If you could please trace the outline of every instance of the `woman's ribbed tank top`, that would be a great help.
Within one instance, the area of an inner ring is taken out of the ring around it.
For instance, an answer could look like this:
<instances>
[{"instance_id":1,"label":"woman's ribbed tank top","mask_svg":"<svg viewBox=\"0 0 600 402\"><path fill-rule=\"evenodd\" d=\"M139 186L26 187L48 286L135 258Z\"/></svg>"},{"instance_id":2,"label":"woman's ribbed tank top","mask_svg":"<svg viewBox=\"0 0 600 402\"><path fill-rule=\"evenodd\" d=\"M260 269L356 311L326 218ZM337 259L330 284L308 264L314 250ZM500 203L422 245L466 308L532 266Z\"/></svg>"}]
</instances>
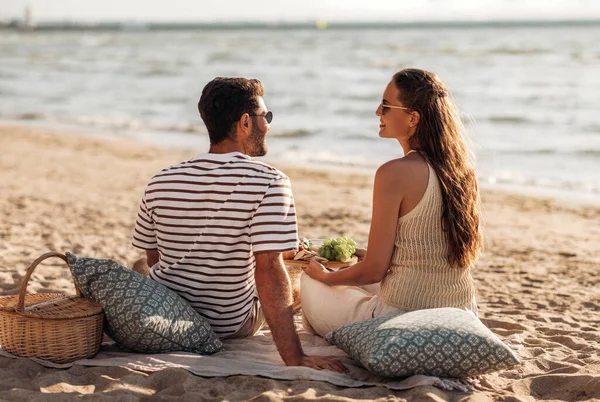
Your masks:
<instances>
[{"instance_id":1,"label":"woman's ribbed tank top","mask_svg":"<svg viewBox=\"0 0 600 402\"><path fill-rule=\"evenodd\" d=\"M442 195L439 181L432 167L428 163L429 171L429 179L425 193L414 209L398 219L396 238L390 267L382 282L379 297L387 304L406 311L441 307L474 308L474 284L469 268L452 268L447 260L448 242L447 232L442 229Z\"/></svg>"}]
</instances>

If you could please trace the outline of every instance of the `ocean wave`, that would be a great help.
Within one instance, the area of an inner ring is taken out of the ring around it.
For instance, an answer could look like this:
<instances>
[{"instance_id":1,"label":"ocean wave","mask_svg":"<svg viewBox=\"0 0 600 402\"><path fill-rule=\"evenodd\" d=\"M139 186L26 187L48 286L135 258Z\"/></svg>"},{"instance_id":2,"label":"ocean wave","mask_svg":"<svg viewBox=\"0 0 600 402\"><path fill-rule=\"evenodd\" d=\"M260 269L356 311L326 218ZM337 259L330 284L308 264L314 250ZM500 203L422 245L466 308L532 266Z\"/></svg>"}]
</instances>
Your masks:
<instances>
[{"instance_id":1,"label":"ocean wave","mask_svg":"<svg viewBox=\"0 0 600 402\"><path fill-rule=\"evenodd\" d=\"M151 127L155 127L157 131L164 131L171 132L169 131L177 132L195 134L197 133L202 134L207 134L207 131L203 124L182 124L180 125L148 125Z\"/></svg>"},{"instance_id":2,"label":"ocean wave","mask_svg":"<svg viewBox=\"0 0 600 402\"><path fill-rule=\"evenodd\" d=\"M502 47L500 48L496 48L488 51L484 53L487 55L499 54L506 55L514 55L518 56L527 55L537 55L551 53L548 49L534 48L506 48Z\"/></svg>"},{"instance_id":3,"label":"ocean wave","mask_svg":"<svg viewBox=\"0 0 600 402\"><path fill-rule=\"evenodd\" d=\"M9 114L1 116L0 117L17 120L33 121L53 120L53 116L49 114L42 113L28 112L24 112L26 113Z\"/></svg>"},{"instance_id":4,"label":"ocean wave","mask_svg":"<svg viewBox=\"0 0 600 402\"><path fill-rule=\"evenodd\" d=\"M488 122L500 125L517 125L548 126L546 127L561 126L567 124L572 124L560 115L550 119L548 116L540 116L536 118L532 118L516 114L503 114L483 116L476 117L476 119L467 114L460 114L465 124L469 118L481 122ZM590 123L592 124L583 124L575 128L577 130L584 133L600 133L600 124Z\"/></svg>"},{"instance_id":5,"label":"ocean wave","mask_svg":"<svg viewBox=\"0 0 600 402\"><path fill-rule=\"evenodd\" d=\"M163 67L156 67L154 68L150 68L141 72L138 76L141 77L159 77L176 76L178 73Z\"/></svg>"},{"instance_id":6,"label":"ocean wave","mask_svg":"<svg viewBox=\"0 0 600 402\"><path fill-rule=\"evenodd\" d=\"M308 130L302 129L297 129L293 130L284 130L278 131L276 130L269 132L269 135L274 137L281 138L303 138L311 136L312 134L313 133Z\"/></svg>"},{"instance_id":7,"label":"ocean wave","mask_svg":"<svg viewBox=\"0 0 600 402\"><path fill-rule=\"evenodd\" d=\"M523 155L547 155L558 154L559 152L558 150L550 148L529 149L523 148L519 148L515 149L509 148L504 149L490 149L491 152L499 154Z\"/></svg>"},{"instance_id":8,"label":"ocean wave","mask_svg":"<svg viewBox=\"0 0 600 402\"><path fill-rule=\"evenodd\" d=\"M160 98L160 104L170 104L185 105L192 104L198 101L196 97L192 95L188 96L170 96L166 95Z\"/></svg>"},{"instance_id":9,"label":"ocean wave","mask_svg":"<svg viewBox=\"0 0 600 402\"><path fill-rule=\"evenodd\" d=\"M336 116L351 116L354 118L362 118L366 120L375 118L375 112L377 108L377 105L372 105L374 106L370 108L360 107L362 108L352 107L341 107L332 109L332 114Z\"/></svg>"},{"instance_id":10,"label":"ocean wave","mask_svg":"<svg viewBox=\"0 0 600 402\"><path fill-rule=\"evenodd\" d=\"M308 111L309 106L312 106L302 99L291 99L287 97L287 94L280 93L276 94L281 97L285 97L286 98L280 102L279 109L282 110L306 111Z\"/></svg>"},{"instance_id":11,"label":"ocean wave","mask_svg":"<svg viewBox=\"0 0 600 402\"><path fill-rule=\"evenodd\" d=\"M365 92L363 93L357 94L359 93L351 94L344 97L348 100L367 101L371 101L375 100L376 101L381 98L381 93L377 92L377 93L374 92L370 93Z\"/></svg>"},{"instance_id":12,"label":"ocean wave","mask_svg":"<svg viewBox=\"0 0 600 402\"><path fill-rule=\"evenodd\" d=\"M369 141L378 141L380 140L379 136L375 133L371 134L373 135L361 134L353 134L345 136L344 135L344 140L348 140Z\"/></svg>"},{"instance_id":13,"label":"ocean wave","mask_svg":"<svg viewBox=\"0 0 600 402\"><path fill-rule=\"evenodd\" d=\"M506 149L494 150L495 153L519 155L545 155L549 156L553 155L564 156L571 156L575 157L579 156L583 156L600 157L600 149L575 149L571 150L546 148L534 149L524 149L520 148L518 149Z\"/></svg>"},{"instance_id":14,"label":"ocean wave","mask_svg":"<svg viewBox=\"0 0 600 402\"><path fill-rule=\"evenodd\" d=\"M0 70L0 79L12 79L19 78L19 75L15 73L8 71L4 70ZM7 56L6 54L5 57Z\"/></svg>"},{"instance_id":15,"label":"ocean wave","mask_svg":"<svg viewBox=\"0 0 600 402\"><path fill-rule=\"evenodd\" d=\"M532 56L553 53L549 50L540 48L517 48L501 47L489 49L477 50L461 47L450 47L432 48L405 46L401 47L389 46L391 52L396 52L404 54L413 53L420 55L435 56L450 56L470 58L471 57L484 57L497 55L518 56ZM387 68L397 67L398 63L397 60L376 58L370 61L370 65L374 67Z\"/></svg>"},{"instance_id":16,"label":"ocean wave","mask_svg":"<svg viewBox=\"0 0 600 402\"><path fill-rule=\"evenodd\" d=\"M181 74L181 70L191 66L192 65L191 61L180 58L165 60L150 58L144 58L137 63L140 65L141 76L156 75L173 75L173 76Z\"/></svg>"},{"instance_id":17,"label":"ocean wave","mask_svg":"<svg viewBox=\"0 0 600 402\"><path fill-rule=\"evenodd\" d=\"M170 124L147 122L137 119L122 119L99 116L73 116L57 115L45 113L29 112L24 113L8 114L0 114L0 118L12 120L33 121L55 123L78 126L102 129L103 130L125 130L142 131L165 132L174 132L194 134L207 134L205 126L201 123L197 123Z\"/></svg>"},{"instance_id":18,"label":"ocean wave","mask_svg":"<svg viewBox=\"0 0 600 402\"><path fill-rule=\"evenodd\" d=\"M528 124L533 122L526 117L514 115L496 115L494 116L490 116L481 120L486 120L494 123L517 124Z\"/></svg>"},{"instance_id":19,"label":"ocean wave","mask_svg":"<svg viewBox=\"0 0 600 402\"><path fill-rule=\"evenodd\" d=\"M210 54L206 57L206 62L210 64L216 64L225 62L246 63L251 64L252 60L242 57L236 53L237 49L230 51L220 51L214 52Z\"/></svg>"},{"instance_id":20,"label":"ocean wave","mask_svg":"<svg viewBox=\"0 0 600 402\"><path fill-rule=\"evenodd\" d=\"M596 149L592 150L582 150L575 152L575 154L583 156L597 157L600 158L600 149Z\"/></svg>"},{"instance_id":21,"label":"ocean wave","mask_svg":"<svg viewBox=\"0 0 600 402\"><path fill-rule=\"evenodd\" d=\"M368 66L386 70L395 68L399 65L398 64L397 60L393 59L385 59L377 58L369 61Z\"/></svg>"},{"instance_id":22,"label":"ocean wave","mask_svg":"<svg viewBox=\"0 0 600 402\"><path fill-rule=\"evenodd\" d=\"M479 180L483 185L498 186L517 186L529 189L535 191L536 189L574 193L589 194L596 196L600 196L600 184L596 183L570 181L557 179L537 177L528 177L511 172L501 171L492 174L480 176Z\"/></svg>"},{"instance_id":23,"label":"ocean wave","mask_svg":"<svg viewBox=\"0 0 600 402\"><path fill-rule=\"evenodd\" d=\"M370 169L378 167L380 163L355 156L348 156L347 153L336 153L322 150L300 151L298 148L294 147L288 151L280 152L275 160L278 160L285 163L286 162L294 161L294 164L305 166L318 166L326 168L352 167L355 168L368 168Z\"/></svg>"},{"instance_id":24,"label":"ocean wave","mask_svg":"<svg viewBox=\"0 0 600 402\"><path fill-rule=\"evenodd\" d=\"M600 125L596 124L593 124L589 125L582 127L582 131L588 133L600 133Z\"/></svg>"},{"instance_id":25,"label":"ocean wave","mask_svg":"<svg viewBox=\"0 0 600 402\"><path fill-rule=\"evenodd\" d=\"M78 44L85 48L93 48L102 47L110 45L117 43L116 38L112 36L100 37L102 36L90 36L86 35L81 37Z\"/></svg>"},{"instance_id":26,"label":"ocean wave","mask_svg":"<svg viewBox=\"0 0 600 402\"><path fill-rule=\"evenodd\" d=\"M550 50L539 48L516 48L500 47L484 50L473 50L469 49L467 50L460 48L443 48L435 49L429 53L444 55L451 55L469 57L481 57L497 55L522 56L529 56L552 53Z\"/></svg>"},{"instance_id":27,"label":"ocean wave","mask_svg":"<svg viewBox=\"0 0 600 402\"><path fill-rule=\"evenodd\" d=\"M318 77L318 75L316 71L309 69L307 69L301 73L301 76L305 78L314 78Z\"/></svg>"}]
</instances>

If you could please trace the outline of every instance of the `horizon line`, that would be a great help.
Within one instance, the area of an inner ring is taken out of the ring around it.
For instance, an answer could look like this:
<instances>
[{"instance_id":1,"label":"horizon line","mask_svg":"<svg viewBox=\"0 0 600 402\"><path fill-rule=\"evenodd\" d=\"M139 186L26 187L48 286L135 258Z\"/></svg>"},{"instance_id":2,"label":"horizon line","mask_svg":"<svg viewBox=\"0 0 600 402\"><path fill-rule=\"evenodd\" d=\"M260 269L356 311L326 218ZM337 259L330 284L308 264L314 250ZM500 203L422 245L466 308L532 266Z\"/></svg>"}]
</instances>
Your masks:
<instances>
[{"instance_id":1,"label":"horizon line","mask_svg":"<svg viewBox=\"0 0 600 402\"><path fill-rule=\"evenodd\" d=\"M247 21L241 20L219 21L178 21L140 20L100 20L96 21L76 20L46 20L33 23L26 23L22 20L15 19L0 21L0 28L25 28L33 30L60 29L146 29L150 30L171 29L283 29L287 28L298 29L333 29L356 28L417 28L510 27L526 26L531 27L582 25L600 25L600 18L595 19L572 18L574 19L521 19L517 20L497 19L440 20L420 20L404 21L374 20L367 21L353 20L342 21L338 20L330 21L322 19L309 20Z\"/></svg>"}]
</instances>

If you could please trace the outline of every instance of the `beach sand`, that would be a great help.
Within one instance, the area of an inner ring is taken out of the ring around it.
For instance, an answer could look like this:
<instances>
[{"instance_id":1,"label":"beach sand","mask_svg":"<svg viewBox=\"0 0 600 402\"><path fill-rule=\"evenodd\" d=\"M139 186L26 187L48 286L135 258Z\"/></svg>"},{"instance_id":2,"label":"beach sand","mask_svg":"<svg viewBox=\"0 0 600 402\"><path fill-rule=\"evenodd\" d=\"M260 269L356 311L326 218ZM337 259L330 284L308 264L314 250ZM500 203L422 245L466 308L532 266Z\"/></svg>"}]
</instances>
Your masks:
<instances>
[{"instance_id":1,"label":"beach sand","mask_svg":"<svg viewBox=\"0 0 600 402\"><path fill-rule=\"evenodd\" d=\"M501 337L519 333L525 345L519 352L524 364L512 369L479 377L479 386L469 395L425 386L397 393L382 387L345 388L314 381L282 381L255 377L201 378L180 369L169 369L150 374L123 368L75 367L65 370L48 369L28 360L0 358L0 400L69 400L84 396L94 400L135 400L151 397L162 400L353 400L564 400L600 400L600 206L485 190L483 194L485 250L473 273L476 283L481 319L490 329ZM25 270L36 257L47 251L71 251L82 256L114 259L129 266L142 254L130 245L130 236L139 201L146 183L158 170L205 150L176 151L150 147L120 139L101 139L41 129L4 125L0 129L0 295L16 295ZM318 238L346 234L365 246L369 227L372 181L368 176L278 166L291 177L298 210L300 236ZM67 268L57 260L37 267L27 291L74 292Z\"/></svg>"}]
</instances>

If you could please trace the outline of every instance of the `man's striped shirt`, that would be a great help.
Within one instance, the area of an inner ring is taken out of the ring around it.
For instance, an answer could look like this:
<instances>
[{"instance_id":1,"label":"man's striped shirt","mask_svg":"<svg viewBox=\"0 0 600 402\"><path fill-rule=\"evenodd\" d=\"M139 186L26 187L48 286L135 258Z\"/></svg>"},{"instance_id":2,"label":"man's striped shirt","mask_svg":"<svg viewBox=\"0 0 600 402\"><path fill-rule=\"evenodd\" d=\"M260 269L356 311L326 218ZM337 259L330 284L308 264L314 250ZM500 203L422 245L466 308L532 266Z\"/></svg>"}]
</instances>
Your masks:
<instances>
[{"instance_id":1,"label":"man's striped shirt","mask_svg":"<svg viewBox=\"0 0 600 402\"><path fill-rule=\"evenodd\" d=\"M248 156L238 152L224 154L202 154L190 160L165 169L152 178L145 191L136 221L132 244L143 249L158 249L160 260L150 271L150 278L175 291L208 320L218 336L223 337L234 334L248 318L257 295L255 285L254 272L256 264L254 254L261 252L282 252L297 249L297 227L294 201L289 178L282 172L266 164L253 160Z\"/></svg>"}]
</instances>

